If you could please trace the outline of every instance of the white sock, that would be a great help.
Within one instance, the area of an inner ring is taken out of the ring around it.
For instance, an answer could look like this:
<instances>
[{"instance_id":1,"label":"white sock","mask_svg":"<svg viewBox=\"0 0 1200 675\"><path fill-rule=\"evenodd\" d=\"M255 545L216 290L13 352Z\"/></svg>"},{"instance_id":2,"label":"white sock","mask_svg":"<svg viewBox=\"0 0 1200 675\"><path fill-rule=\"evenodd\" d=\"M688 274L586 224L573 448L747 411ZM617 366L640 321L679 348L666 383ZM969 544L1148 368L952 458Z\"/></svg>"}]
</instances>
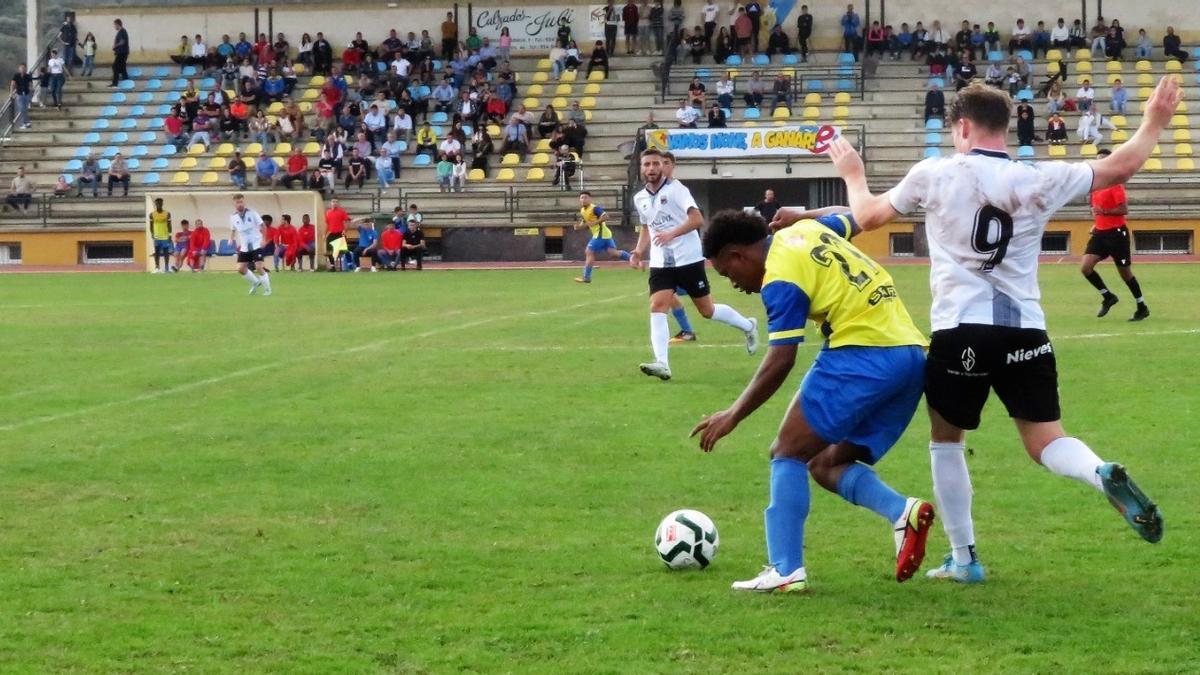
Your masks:
<instances>
[{"instance_id":1,"label":"white sock","mask_svg":"<svg viewBox=\"0 0 1200 675\"><path fill-rule=\"evenodd\" d=\"M668 352L669 330L668 316L665 313L653 312L650 315L650 334L652 347L656 361L666 365L668 364Z\"/></svg>"},{"instance_id":2,"label":"white sock","mask_svg":"<svg viewBox=\"0 0 1200 675\"><path fill-rule=\"evenodd\" d=\"M253 284L258 282L258 278L254 273L249 270L247 270L242 276Z\"/></svg>"},{"instance_id":3,"label":"white sock","mask_svg":"<svg viewBox=\"0 0 1200 675\"><path fill-rule=\"evenodd\" d=\"M268 273L264 270L258 278L265 290L270 291L271 287Z\"/></svg>"},{"instance_id":4,"label":"white sock","mask_svg":"<svg viewBox=\"0 0 1200 675\"><path fill-rule=\"evenodd\" d=\"M965 442L947 443L931 442L929 446L935 497L938 504L938 512L951 545L955 563L966 564L971 561L971 549L975 543L971 510L973 493L964 453Z\"/></svg>"},{"instance_id":5,"label":"white sock","mask_svg":"<svg viewBox=\"0 0 1200 675\"><path fill-rule=\"evenodd\" d=\"M1088 446L1078 439L1070 437L1061 437L1048 444L1043 450L1041 456L1041 464L1053 473L1080 481L1093 487L1099 491L1103 492L1102 482L1096 470L1103 462Z\"/></svg>"},{"instance_id":6,"label":"white sock","mask_svg":"<svg viewBox=\"0 0 1200 675\"><path fill-rule=\"evenodd\" d=\"M728 305L720 304L715 304L713 313L711 318L716 321L732 326L744 332L749 331L753 327L750 321Z\"/></svg>"}]
</instances>

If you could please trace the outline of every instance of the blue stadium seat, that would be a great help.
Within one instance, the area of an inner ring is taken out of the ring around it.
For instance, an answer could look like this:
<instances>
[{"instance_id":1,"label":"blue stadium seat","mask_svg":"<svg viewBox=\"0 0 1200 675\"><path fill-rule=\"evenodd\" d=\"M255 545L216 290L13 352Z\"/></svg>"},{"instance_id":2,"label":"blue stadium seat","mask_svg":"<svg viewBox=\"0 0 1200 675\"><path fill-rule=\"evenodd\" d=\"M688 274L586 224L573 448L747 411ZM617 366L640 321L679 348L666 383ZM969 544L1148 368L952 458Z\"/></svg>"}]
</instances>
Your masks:
<instances>
[{"instance_id":1,"label":"blue stadium seat","mask_svg":"<svg viewBox=\"0 0 1200 675\"><path fill-rule=\"evenodd\" d=\"M837 74L841 77L855 77L855 70L854 66L847 66L843 65L837 67Z\"/></svg>"},{"instance_id":2,"label":"blue stadium seat","mask_svg":"<svg viewBox=\"0 0 1200 675\"><path fill-rule=\"evenodd\" d=\"M157 117L150 120L147 126L148 129L155 130L163 129L165 125L164 119L160 117Z\"/></svg>"},{"instance_id":3,"label":"blue stadium seat","mask_svg":"<svg viewBox=\"0 0 1200 675\"><path fill-rule=\"evenodd\" d=\"M81 146L76 148L73 154L73 157L78 158L83 158L88 156L91 151L90 147Z\"/></svg>"},{"instance_id":4,"label":"blue stadium seat","mask_svg":"<svg viewBox=\"0 0 1200 675\"><path fill-rule=\"evenodd\" d=\"M97 119L93 122L92 129L97 130L105 130L109 128L109 120L101 118Z\"/></svg>"},{"instance_id":5,"label":"blue stadium seat","mask_svg":"<svg viewBox=\"0 0 1200 675\"><path fill-rule=\"evenodd\" d=\"M1031 51L1027 50L1020 50L1015 54L1020 57L1026 61L1032 61L1034 57Z\"/></svg>"},{"instance_id":6,"label":"blue stadium seat","mask_svg":"<svg viewBox=\"0 0 1200 675\"><path fill-rule=\"evenodd\" d=\"M723 108L721 109L725 116L727 120L732 119L732 109L730 108Z\"/></svg>"},{"instance_id":7,"label":"blue stadium seat","mask_svg":"<svg viewBox=\"0 0 1200 675\"><path fill-rule=\"evenodd\" d=\"M233 256L236 252L234 245L228 240L221 239L216 254L217 256Z\"/></svg>"},{"instance_id":8,"label":"blue stadium seat","mask_svg":"<svg viewBox=\"0 0 1200 675\"><path fill-rule=\"evenodd\" d=\"M416 97L419 100L428 99L432 94L432 89L427 85L421 85L418 89L418 93Z\"/></svg>"},{"instance_id":9,"label":"blue stadium seat","mask_svg":"<svg viewBox=\"0 0 1200 675\"><path fill-rule=\"evenodd\" d=\"M154 78L156 79L150 79L145 85L144 89L149 90L158 90L162 88L163 84L161 79Z\"/></svg>"},{"instance_id":10,"label":"blue stadium seat","mask_svg":"<svg viewBox=\"0 0 1200 675\"><path fill-rule=\"evenodd\" d=\"M118 107L111 105L104 107L99 114L103 117L115 117L118 113Z\"/></svg>"},{"instance_id":11,"label":"blue stadium seat","mask_svg":"<svg viewBox=\"0 0 1200 675\"><path fill-rule=\"evenodd\" d=\"M838 53L837 62L839 64L852 64L856 63L856 59L852 53L843 53Z\"/></svg>"},{"instance_id":12,"label":"blue stadium seat","mask_svg":"<svg viewBox=\"0 0 1200 675\"><path fill-rule=\"evenodd\" d=\"M431 128L434 133L436 137L440 139L444 137L444 129L440 126L435 125L431 127Z\"/></svg>"},{"instance_id":13,"label":"blue stadium seat","mask_svg":"<svg viewBox=\"0 0 1200 675\"><path fill-rule=\"evenodd\" d=\"M119 92L114 92L110 95L109 102L115 104L119 104L127 102L127 97L125 93Z\"/></svg>"},{"instance_id":14,"label":"blue stadium seat","mask_svg":"<svg viewBox=\"0 0 1200 675\"><path fill-rule=\"evenodd\" d=\"M407 142L403 141L399 141L397 142L401 145L400 146L399 152L403 153L408 151L408 146Z\"/></svg>"},{"instance_id":15,"label":"blue stadium seat","mask_svg":"<svg viewBox=\"0 0 1200 675\"><path fill-rule=\"evenodd\" d=\"M433 69L436 71L441 71L443 67L443 62L439 59L434 59L432 62Z\"/></svg>"},{"instance_id":16,"label":"blue stadium seat","mask_svg":"<svg viewBox=\"0 0 1200 675\"><path fill-rule=\"evenodd\" d=\"M809 92L819 92L825 90L824 81L817 79L809 79L804 81L804 91Z\"/></svg>"},{"instance_id":17,"label":"blue stadium seat","mask_svg":"<svg viewBox=\"0 0 1200 675\"><path fill-rule=\"evenodd\" d=\"M782 65L795 65L799 63L799 58L794 54L785 54L782 59Z\"/></svg>"},{"instance_id":18,"label":"blue stadium seat","mask_svg":"<svg viewBox=\"0 0 1200 675\"><path fill-rule=\"evenodd\" d=\"M432 124L444 124L449 122L449 117L447 113L439 111L431 114L429 119Z\"/></svg>"},{"instance_id":19,"label":"blue stadium seat","mask_svg":"<svg viewBox=\"0 0 1200 675\"><path fill-rule=\"evenodd\" d=\"M941 157L941 150L936 147L927 147L923 153L923 158Z\"/></svg>"},{"instance_id":20,"label":"blue stadium seat","mask_svg":"<svg viewBox=\"0 0 1200 675\"><path fill-rule=\"evenodd\" d=\"M160 177L159 173L155 172L149 172L143 177L142 182L145 185L156 185L160 183Z\"/></svg>"},{"instance_id":21,"label":"blue stadium seat","mask_svg":"<svg viewBox=\"0 0 1200 675\"><path fill-rule=\"evenodd\" d=\"M82 168L82 161L78 158L69 160L65 166L65 171L80 171Z\"/></svg>"},{"instance_id":22,"label":"blue stadium seat","mask_svg":"<svg viewBox=\"0 0 1200 675\"><path fill-rule=\"evenodd\" d=\"M128 133L122 131L114 133L110 140L110 143L115 144L123 144L128 142L129 138Z\"/></svg>"},{"instance_id":23,"label":"blue stadium seat","mask_svg":"<svg viewBox=\"0 0 1200 675\"><path fill-rule=\"evenodd\" d=\"M101 153L101 157L108 159L113 157L120 152L119 148L115 146L109 146L105 147Z\"/></svg>"},{"instance_id":24,"label":"blue stadium seat","mask_svg":"<svg viewBox=\"0 0 1200 675\"><path fill-rule=\"evenodd\" d=\"M155 114L159 116L165 116L170 114L172 106L168 104L161 104L155 109Z\"/></svg>"},{"instance_id":25,"label":"blue stadium seat","mask_svg":"<svg viewBox=\"0 0 1200 675\"><path fill-rule=\"evenodd\" d=\"M130 152L130 157L143 157L149 154L149 149L146 145L140 144L134 147Z\"/></svg>"},{"instance_id":26,"label":"blue stadium seat","mask_svg":"<svg viewBox=\"0 0 1200 675\"><path fill-rule=\"evenodd\" d=\"M161 66L156 68L153 74L155 78L163 78L169 76L169 70L166 66Z\"/></svg>"},{"instance_id":27,"label":"blue stadium seat","mask_svg":"<svg viewBox=\"0 0 1200 675\"><path fill-rule=\"evenodd\" d=\"M97 161L98 166L102 171L106 171L110 168L111 164L111 160L108 158L102 158Z\"/></svg>"},{"instance_id":28,"label":"blue stadium seat","mask_svg":"<svg viewBox=\"0 0 1200 675\"><path fill-rule=\"evenodd\" d=\"M927 88L934 86L936 84L940 88L945 88L945 82L943 78L939 77L930 77L927 82Z\"/></svg>"},{"instance_id":29,"label":"blue stadium seat","mask_svg":"<svg viewBox=\"0 0 1200 675\"><path fill-rule=\"evenodd\" d=\"M376 68L377 72L382 73L388 69L388 65L383 61L381 60L376 62Z\"/></svg>"},{"instance_id":30,"label":"blue stadium seat","mask_svg":"<svg viewBox=\"0 0 1200 675\"><path fill-rule=\"evenodd\" d=\"M159 147L158 154L163 157L174 155L177 151L176 147L171 144L164 144Z\"/></svg>"},{"instance_id":31,"label":"blue stadium seat","mask_svg":"<svg viewBox=\"0 0 1200 675\"><path fill-rule=\"evenodd\" d=\"M205 78L200 82L199 86L201 89L208 90L212 89L217 86L217 81L213 78Z\"/></svg>"},{"instance_id":32,"label":"blue stadium seat","mask_svg":"<svg viewBox=\"0 0 1200 675\"><path fill-rule=\"evenodd\" d=\"M843 91L847 92L855 90L855 85L853 81L848 79L840 79L836 81L835 86L836 91Z\"/></svg>"},{"instance_id":33,"label":"blue stadium seat","mask_svg":"<svg viewBox=\"0 0 1200 675\"><path fill-rule=\"evenodd\" d=\"M1200 47L1195 47L1192 51L1192 56L1197 59L1200 59Z\"/></svg>"},{"instance_id":34,"label":"blue stadium seat","mask_svg":"<svg viewBox=\"0 0 1200 675\"><path fill-rule=\"evenodd\" d=\"M761 113L759 109L755 107L747 107L743 112L743 119L752 120L756 120L761 118Z\"/></svg>"},{"instance_id":35,"label":"blue stadium seat","mask_svg":"<svg viewBox=\"0 0 1200 675\"><path fill-rule=\"evenodd\" d=\"M127 73L130 78L137 78L142 76L143 72L140 67L131 67L127 69Z\"/></svg>"},{"instance_id":36,"label":"blue stadium seat","mask_svg":"<svg viewBox=\"0 0 1200 675\"><path fill-rule=\"evenodd\" d=\"M1035 150L1032 146L1024 145L1018 147L1017 155L1019 158L1034 157L1036 153L1035 154Z\"/></svg>"},{"instance_id":37,"label":"blue stadium seat","mask_svg":"<svg viewBox=\"0 0 1200 675\"><path fill-rule=\"evenodd\" d=\"M925 121L925 128L928 130L941 130L944 128L944 124L942 120L937 118L932 118Z\"/></svg>"},{"instance_id":38,"label":"blue stadium seat","mask_svg":"<svg viewBox=\"0 0 1200 675\"><path fill-rule=\"evenodd\" d=\"M128 169L133 170L137 170L140 166L140 160L136 158L130 158L126 160L126 165Z\"/></svg>"},{"instance_id":39,"label":"blue stadium seat","mask_svg":"<svg viewBox=\"0 0 1200 675\"><path fill-rule=\"evenodd\" d=\"M136 83L132 80L124 80L119 83L118 88L121 91L133 91L136 87Z\"/></svg>"},{"instance_id":40,"label":"blue stadium seat","mask_svg":"<svg viewBox=\"0 0 1200 675\"><path fill-rule=\"evenodd\" d=\"M742 60L740 56L736 55L729 55L725 61L725 65L732 66L737 66L742 64Z\"/></svg>"},{"instance_id":41,"label":"blue stadium seat","mask_svg":"<svg viewBox=\"0 0 1200 675\"><path fill-rule=\"evenodd\" d=\"M925 134L924 141L925 145L940 145L942 141L942 137L941 134L934 131L930 131Z\"/></svg>"},{"instance_id":42,"label":"blue stadium seat","mask_svg":"<svg viewBox=\"0 0 1200 675\"><path fill-rule=\"evenodd\" d=\"M182 77L194 77L197 73L197 67L188 65L184 67L181 72Z\"/></svg>"},{"instance_id":43,"label":"blue stadium seat","mask_svg":"<svg viewBox=\"0 0 1200 675\"><path fill-rule=\"evenodd\" d=\"M695 69L694 77L699 78L703 80L711 77L711 71L705 68Z\"/></svg>"},{"instance_id":44,"label":"blue stadium seat","mask_svg":"<svg viewBox=\"0 0 1200 675\"><path fill-rule=\"evenodd\" d=\"M162 93L162 101L166 104L173 104L178 103L181 94L177 91L171 90L167 90Z\"/></svg>"},{"instance_id":45,"label":"blue stadium seat","mask_svg":"<svg viewBox=\"0 0 1200 675\"><path fill-rule=\"evenodd\" d=\"M432 161L429 155L424 153L422 153L414 156L412 163L412 167L425 167L431 165Z\"/></svg>"},{"instance_id":46,"label":"blue stadium seat","mask_svg":"<svg viewBox=\"0 0 1200 675\"><path fill-rule=\"evenodd\" d=\"M999 63L1004 60L1004 56L1003 51L988 51L988 62Z\"/></svg>"},{"instance_id":47,"label":"blue stadium seat","mask_svg":"<svg viewBox=\"0 0 1200 675\"><path fill-rule=\"evenodd\" d=\"M95 132L88 132L83 138L82 142L88 144L95 144L100 142L100 137L99 133Z\"/></svg>"},{"instance_id":48,"label":"blue stadium seat","mask_svg":"<svg viewBox=\"0 0 1200 675\"><path fill-rule=\"evenodd\" d=\"M765 54L754 54L753 61L754 65L763 66L770 65L770 57Z\"/></svg>"},{"instance_id":49,"label":"blue stadium seat","mask_svg":"<svg viewBox=\"0 0 1200 675\"><path fill-rule=\"evenodd\" d=\"M133 118L129 118L127 117L120 122L119 128L123 130L135 130L137 127L137 120Z\"/></svg>"},{"instance_id":50,"label":"blue stadium seat","mask_svg":"<svg viewBox=\"0 0 1200 675\"><path fill-rule=\"evenodd\" d=\"M1034 94L1031 88L1026 88L1021 90L1017 94L1016 99L1019 101L1032 101L1034 98Z\"/></svg>"},{"instance_id":51,"label":"blue stadium seat","mask_svg":"<svg viewBox=\"0 0 1200 675\"><path fill-rule=\"evenodd\" d=\"M142 116L146 114L146 109L144 105L139 104L132 106L128 114L131 117L138 117Z\"/></svg>"},{"instance_id":52,"label":"blue stadium seat","mask_svg":"<svg viewBox=\"0 0 1200 675\"><path fill-rule=\"evenodd\" d=\"M187 79L183 77L175 79L172 85L172 89L181 90L186 89L187 85Z\"/></svg>"},{"instance_id":53,"label":"blue stadium seat","mask_svg":"<svg viewBox=\"0 0 1200 675\"><path fill-rule=\"evenodd\" d=\"M150 166L151 169L158 170L164 170L168 168L169 164L169 160L164 157L159 157L154 159Z\"/></svg>"},{"instance_id":54,"label":"blue stadium seat","mask_svg":"<svg viewBox=\"0 0 1200 675\"><path fill-rule=\"evenodd\" d=\"M147 131L140 133L136 140L140 143L153 143L157 140L157 136L154 132L150 131Z\"/></svg>"},{"instance_id":55,"label":"blue stadium seat","mask_svg":"<svg viewBox=\"0 0 1200 675\"><path fill-rule=\"evenodd\" d=\"M141 92L136 99L135 99L137 103L142 104L153 103L153 95L149 92Z\"/></svg>"}]
</instances>

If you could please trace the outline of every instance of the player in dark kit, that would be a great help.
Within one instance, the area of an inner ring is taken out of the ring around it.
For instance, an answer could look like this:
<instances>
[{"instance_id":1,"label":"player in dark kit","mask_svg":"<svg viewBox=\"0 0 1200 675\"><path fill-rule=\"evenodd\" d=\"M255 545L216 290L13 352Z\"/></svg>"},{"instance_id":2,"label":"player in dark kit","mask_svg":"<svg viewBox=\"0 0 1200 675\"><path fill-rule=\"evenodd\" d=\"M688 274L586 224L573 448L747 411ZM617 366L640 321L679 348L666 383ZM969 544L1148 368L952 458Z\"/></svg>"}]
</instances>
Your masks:
<instances>
[{"instance_id":1,"label":"player in dark kit","mask_svg":"<svg viewBox=\"0 0 1200 675\"><path fill-rule=\"evenodd\" d=\"M1108 289L1095 267L1102 260L1111 257L1120 275L1135 299L1138 307L1129 321L1139 321L1148 318L1150 313L1142 295L1140 284L1131 271L1131 257L1130 236L1126 221L1128 211L1126 194L1123 183L1091 192L1090 202L1095 223L1086 247L1080 272L1102 295L1102 304L1096 316L1103 318L1118 301L1118 297ZM1098 157L1109 156L1112 151L1105 149L1098 152Z\"/></svg>"}]
</instances>

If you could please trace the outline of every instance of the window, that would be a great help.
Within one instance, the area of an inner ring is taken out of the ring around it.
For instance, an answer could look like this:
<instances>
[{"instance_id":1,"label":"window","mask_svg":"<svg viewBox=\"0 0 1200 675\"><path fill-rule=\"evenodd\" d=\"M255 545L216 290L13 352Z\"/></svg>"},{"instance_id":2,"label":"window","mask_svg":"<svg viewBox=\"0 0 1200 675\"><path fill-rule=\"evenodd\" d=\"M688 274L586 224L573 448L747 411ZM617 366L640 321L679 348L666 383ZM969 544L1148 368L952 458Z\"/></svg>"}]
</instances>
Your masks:
<instances>
[{"instance_id":1,"label":"window","mask_svg":"<svg viewBox=\"0 0 1200 675\"><path fill-rule=\"evenodd\" d=\"M1141 254L1192 254L1192 231L1139 231L1134 233L1135 252Z\"/></svg>"},{"instance_id":2,"label":"window","mask_svg":"<svg viewBox=\"0 0 1200 675\"><path fill-rule=\"evenodd\" d=\"M22 252L21 243L17 242L0 242L0 265L19 265L22 261Z\"/></svg>"},{"instance_id":3,"label":"window","mask_svg":"<svg viewBox=\"0 0 1200 675\"><path fill-rule=\"evenodd\" d=\"M81 259L84 264L124 264L133 263L133 245L131 241L104 241L100 242L81 242Z\"/></svg>"},{"instance_id":4,"label":"window","mask_svg":"<svg viewBox=\"0 0 1200 675\"><path fill-rule=\"evenodd\" d=\"M893 257L913 257L915 254L914 234L910 232L900 232L890 234L890 255Z\"/></svg>"},{"instance_id":5,"label":"window","mask_svg":"<svg viewBox=\"0 0 1200 675\"><path fill-rule=\"evenodd\" d=\"M553 237L547 236L544 240L544 252L547 260L559 260L563 259L563 237Z\"/></svg>"},{"instance_id":6,"label":"window","mask_svg":"<svg viewBox=\"0 0 1200 675\"><path fill-rule=\"evenodd\" d=\"M1041 245L1041 254L1046 255L1052 254L1065 255L1069 253L1069 249L1070 237L1069 232L1044 232Z\"/></svg>"}]
</instances>

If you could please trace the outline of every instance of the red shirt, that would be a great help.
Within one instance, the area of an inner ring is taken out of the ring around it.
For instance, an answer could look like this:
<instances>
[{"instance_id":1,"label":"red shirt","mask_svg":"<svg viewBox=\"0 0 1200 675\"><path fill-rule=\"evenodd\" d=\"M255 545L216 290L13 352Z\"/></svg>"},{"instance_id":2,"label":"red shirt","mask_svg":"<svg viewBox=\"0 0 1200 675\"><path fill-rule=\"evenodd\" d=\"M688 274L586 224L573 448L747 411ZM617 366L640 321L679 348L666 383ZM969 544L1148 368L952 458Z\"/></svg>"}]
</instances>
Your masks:
<instances>
[{"instance_id":1,"label":"red shirt","mask_svg":"<svg viewBox=\"0 0 1200 675\"><path fill-rule=\"evenodd\" d=\"M308 160L302 155L293 155L288 158L287 164L288 172L289 174L298 175L307 171L308 165Z\"/></svg>"},{"instance_id":2,"label":"red shirt","mask_svg":"<svg viewBox=\"0 0 1200 675\"><path fill-rule=\"evenodd\" d=\"M277 244L287 247L292 245L295 243L297 234L296 228L290 224L284 224L279 227L277 231Z\"/></svg>"},{"instance_id":3,"label":"red shirt","mask_svg":"<svg viewBox=\"0 0 1200 675\"><path fill-rule=\"evenodd\" d=\"M178 136L183 130L183 121L176 116L171 115L164 119L164 126L167 132L172 136Z\"/></svg>"},{"instance_id":4,"label":"red shirt","mask_svg":"<svg viewBox=\"0 0 1200 675\"><path fill-rule=\"evenodd\" d=\"M381 236L381 248L384 250L398 250L402 248L403 236L400 231L393 228L385 230Z\"/></svg>"},{"instance_id":5,"label":"red shirt","mask_svg":"<svg viewBox=\"0 0 1200 675\"><path fill-rule=\"evenodd\" d=\"M340 234L344 233L347 223L350 219L349 215L343 208L339 207L328 209L325 215L328 234Z\"/></svg>"},{"instance_id":6,"label":"red shirt","mask_svg":"<svg viewBox=\"0 0 1200 675\"><path fill-rule=\"evenodd\" d=\"M1123 185L1119 184L1091 193L1091 204L1092 208L1113 209L1127 204L1126 192ZM1110 230L1126 226L1126 217L1122 215L1096 215L1094 229L1098 231Z\"/></svg>"},{"instance_id":7,"label":"red shirt","mask_svg":"<svg viewBox=\"0 0 1200 675\"><path fill-rule=\"evenodd\" d=\"M309 223L301 226L298 230L297 235L299 238L299 243L302 245L313 245L315 242L315 227Z\"/></svg>"},{"instance_id":8,"label":"red shirt","mask_svg":"<svg viewBox=\"0 0 1200 675\"><path fill-rule=\"evenodd\" d=\"M189 251L199 251L206 250L211 242L210 232L207 227L202 225L192 230L191 236L189 242Z\"/></svg>"},{"instance_id":9,"label":"red shirt","mask_svg":"<svg viewBox=\"0 0 1200 675\"><path fill-rule=\"evenodd\" d=\"M265 241L273 244L277 243L278 235L278 228L271 226L265 226Z\"/></svg>"}]
</instances>

